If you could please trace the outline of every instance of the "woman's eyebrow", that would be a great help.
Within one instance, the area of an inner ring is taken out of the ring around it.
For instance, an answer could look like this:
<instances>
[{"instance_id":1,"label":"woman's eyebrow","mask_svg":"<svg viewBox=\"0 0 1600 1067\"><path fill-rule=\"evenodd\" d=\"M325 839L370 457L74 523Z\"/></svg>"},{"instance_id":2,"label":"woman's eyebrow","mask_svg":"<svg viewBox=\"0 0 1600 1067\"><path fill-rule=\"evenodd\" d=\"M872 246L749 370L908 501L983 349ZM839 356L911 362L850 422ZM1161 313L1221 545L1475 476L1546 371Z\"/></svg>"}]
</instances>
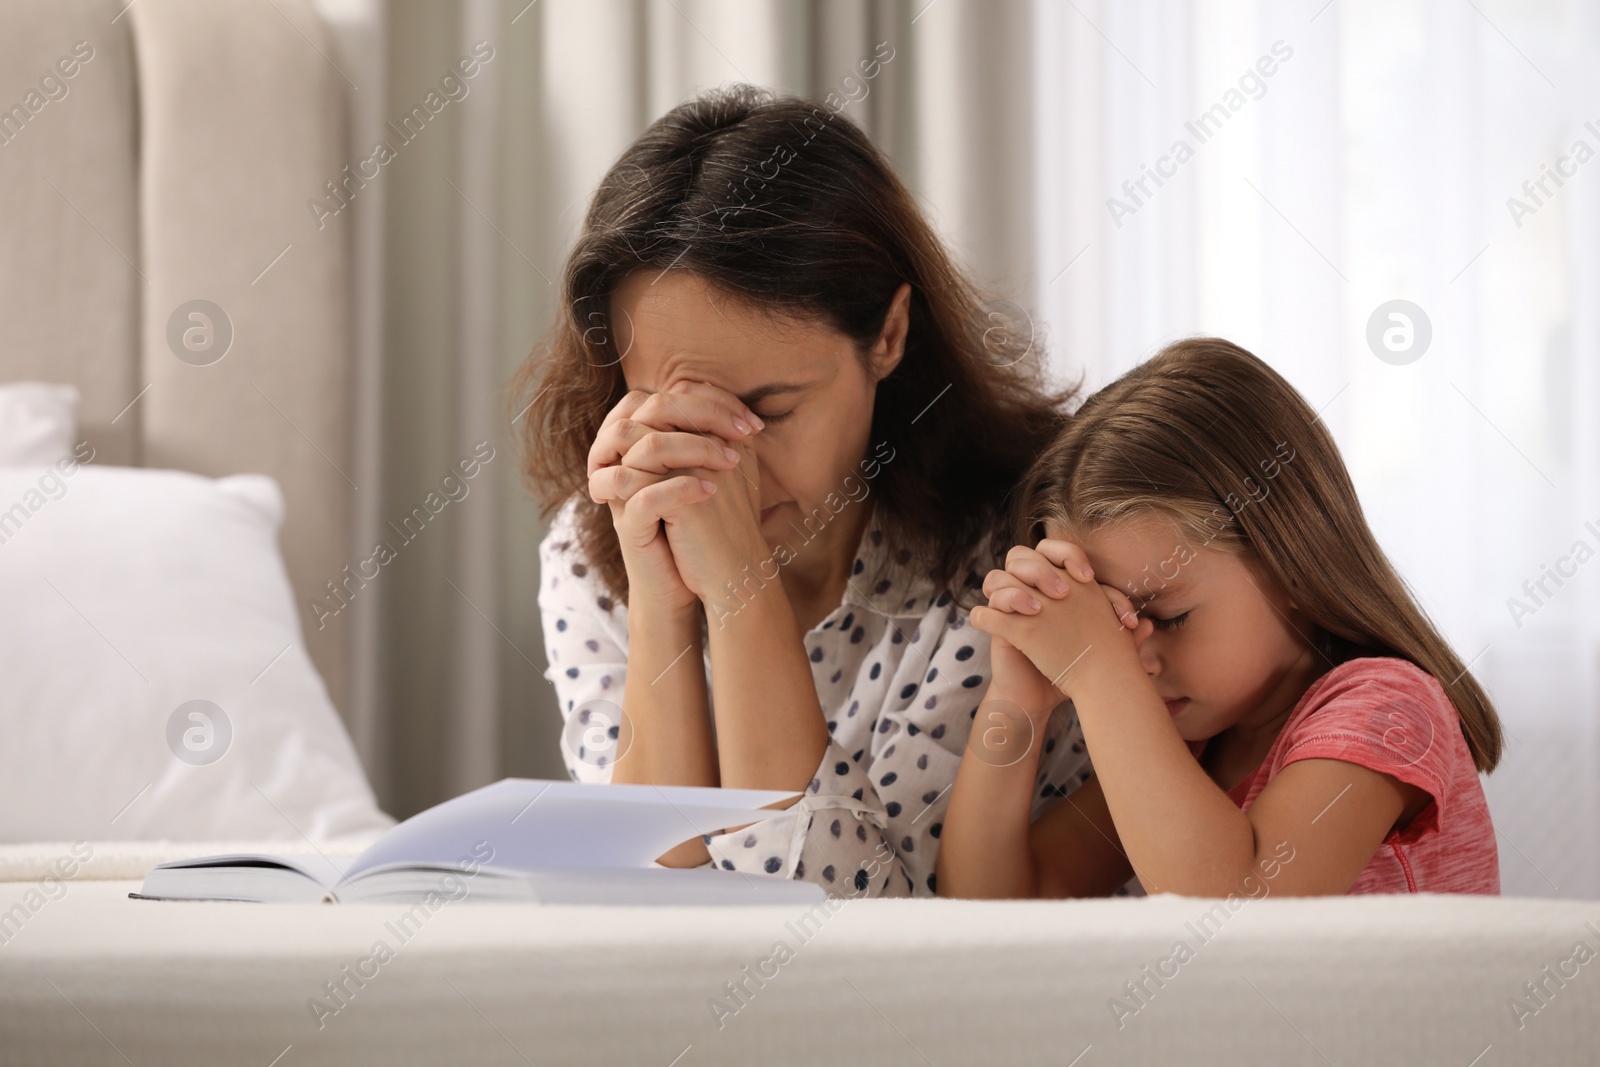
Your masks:
<instances>
[{"instance_id":1,"label":"woman's eyebrow","mask_svg":"<svg viewBox=\"0 0 1600 1067\"><path fill-rule=\"evenodd\" d=\"M753 405L760 400L776 394L796 392L810 388L809 383L770 383L756 388L746 393L738 395L738 399L748 407Z\"/></svg>"},{"instance_id":2,"label":"woman's eyebrow","mask_svg":"<svg viewBox=\"0 0 1600 1067\"><path fill-rule=\"evenodd\" d=\"M738 399L747 406L771 395L803 391L813 387L814 383L794 382L780 382L763 385L742 394L735 394ZM666 390L654 389L644 386L637 387L647 393L670 391L671 382Z\"/></svg>"}]
</instances>

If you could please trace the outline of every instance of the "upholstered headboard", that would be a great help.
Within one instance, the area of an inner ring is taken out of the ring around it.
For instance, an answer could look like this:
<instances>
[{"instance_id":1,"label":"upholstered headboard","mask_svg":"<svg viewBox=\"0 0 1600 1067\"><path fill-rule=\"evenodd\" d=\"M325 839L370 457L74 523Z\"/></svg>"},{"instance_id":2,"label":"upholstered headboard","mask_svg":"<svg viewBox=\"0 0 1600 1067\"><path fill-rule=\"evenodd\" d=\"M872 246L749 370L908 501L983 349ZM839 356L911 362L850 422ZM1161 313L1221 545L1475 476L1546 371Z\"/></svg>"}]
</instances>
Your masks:
<instances>
[{"instance_id":1,"label":"upholstered headboard","mask_svg":"<svg viewBox=\"0 0 1600 1067\"><path fill-rule=\"evenodd\" d=\"M96 463L177 468L209 475L260 471L279 479L288 505L281 541L311 655L341 712L349 715L348 627L318 629L309 605L351 560L350 532L358 488L351 461L352 367L348 218L317 221L306 205L313 197L333 202L325 183L343 178L347 84L321 21L304 0L0 0L0 379L72 382L81 390L80 435L94 447ZM233 336L223 353L224 323Z\"/></svg>"}]
</instances>

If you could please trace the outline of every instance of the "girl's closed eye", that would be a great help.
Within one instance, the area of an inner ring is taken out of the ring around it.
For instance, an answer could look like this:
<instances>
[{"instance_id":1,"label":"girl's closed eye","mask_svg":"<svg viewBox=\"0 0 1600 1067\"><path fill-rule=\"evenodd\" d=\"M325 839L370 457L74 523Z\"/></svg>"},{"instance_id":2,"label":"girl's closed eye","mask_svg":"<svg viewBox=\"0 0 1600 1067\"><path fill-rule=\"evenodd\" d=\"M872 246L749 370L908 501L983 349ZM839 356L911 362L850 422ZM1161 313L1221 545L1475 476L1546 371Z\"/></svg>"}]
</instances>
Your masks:
<instances>
[{"instance_id":1,"label":"girl's closed eye","mask_svg":"<svg viewBox=\"0 0 1600 1067\"><path fill-rule=\"evenodd\" d=\"M1186 611L1175 616L1167 618L1157 618L1153 616L1149 616L1155 628L1164 631L1177 629L1183 625L1190 612Z\"/></svg>"}]
</instances>

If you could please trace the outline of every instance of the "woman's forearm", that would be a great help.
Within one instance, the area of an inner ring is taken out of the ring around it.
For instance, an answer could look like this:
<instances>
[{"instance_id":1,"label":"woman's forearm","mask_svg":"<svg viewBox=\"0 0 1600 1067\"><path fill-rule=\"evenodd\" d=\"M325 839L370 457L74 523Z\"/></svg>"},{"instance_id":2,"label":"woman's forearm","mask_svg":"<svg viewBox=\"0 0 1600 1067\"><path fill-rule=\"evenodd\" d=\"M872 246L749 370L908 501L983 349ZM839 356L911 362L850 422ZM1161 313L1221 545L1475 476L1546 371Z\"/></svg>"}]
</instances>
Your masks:
<instances>
[{"instance_id":1,"label":"woman's forearm","mask_svg":"<svg viewBox=\"0 0 1600 1067\"><path fill-rule=\"evenodd\" d=\"M714 743L708 709L698 611L678 615L660 615L642 604L630 605L628 663L622 700L624 711L616 750L621 756L613 767L612 782L712 786L720 784Z\"/></svg>"},{"instance_id":2,"label":"woman's forearm","mask_svg":"<svg viewBox=\"0 0 1600 1067\"><path fill-rule=\"evenodd\" d=\"M715 786L720 783L708 709L698 608L682 616L660 616L642 603L630 606L628 664L617 750L622 756L613 767L612 782L625 783ZM704 842L698 837L681 843L657 859L666 867L702 866L710 857Z\"/></svg>"},{"instance_id":3,"label":"woman's forearm","mask_svg":"<svg viewBox=\"0 0 1600 1067\"><path fill-rule=\"evenodd\" d=\"M821 761L829 737L803 641L782 584L774 582L761 589L735 613L713 609L715 618L708 627L721 782L725 787L800 790L807 788Z\"/></svg>"},{"instance_id":4,"label":"woman's forearm","mask_svg":"<svg viewBox=\"0 0 1600 1067\"><path fill-rule=\"evenodd\" d=\"M958 771L945 817L936 867L939 895L976 898L1030 898L1038 895L1038 871L1029 842L1034 784L1041 756L1042 726L1030 731L1026 718L1019 722L1015 709L1005 714L996 706L1009 703L990 697L978 709Z\"/></svg>"}]
</instances>

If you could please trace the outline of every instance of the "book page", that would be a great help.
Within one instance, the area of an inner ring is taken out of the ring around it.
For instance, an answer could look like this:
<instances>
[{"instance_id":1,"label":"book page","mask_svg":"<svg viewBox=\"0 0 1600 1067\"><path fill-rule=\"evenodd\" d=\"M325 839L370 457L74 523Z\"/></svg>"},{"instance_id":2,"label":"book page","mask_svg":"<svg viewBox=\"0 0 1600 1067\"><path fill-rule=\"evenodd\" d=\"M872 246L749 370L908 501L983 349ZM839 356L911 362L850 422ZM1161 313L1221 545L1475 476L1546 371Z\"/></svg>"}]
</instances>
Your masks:
<instances>
[{"instance_id":1,"label":"book page","mask_svg":"<svg viewBox=\"0 0 1600 1067\"><path fill-rule=\"evenodd\" d=\"M553 867L642 868L683 840L768 817L756 809L800 795L798 791L744 790L707 787L635 785L601 785L531 779L505 779L419 813L385 834L346 869L345 881L383 865L429 863L458 867L471 863L509 869Z\"/></svg>"},{"instance_id":2,"label":"book page","mask_svg":"<svg viewBox=\"0 0 1600 1067\"><path fill-rule=\"evenodd\" d=\"M154 869L180 869L278 867L293 871L326 888L337 885L354 860L348 856L315 854L287 856L272 854L248 854L237 853L213 855L161 864Z\"/></svg>"}]
</instances>

